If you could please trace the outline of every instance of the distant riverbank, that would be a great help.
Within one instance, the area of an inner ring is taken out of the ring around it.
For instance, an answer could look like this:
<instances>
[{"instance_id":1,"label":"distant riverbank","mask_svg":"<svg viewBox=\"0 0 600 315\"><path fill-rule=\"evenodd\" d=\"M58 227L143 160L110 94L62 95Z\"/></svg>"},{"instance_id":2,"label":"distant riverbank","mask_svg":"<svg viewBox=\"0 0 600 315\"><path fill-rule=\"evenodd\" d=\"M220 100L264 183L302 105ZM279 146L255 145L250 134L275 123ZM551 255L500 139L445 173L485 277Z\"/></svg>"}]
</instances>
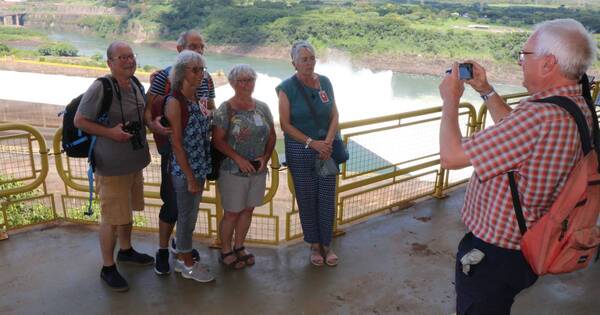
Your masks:
<instances>
[{"instance_id":1,"label":"distant riverbank","mask_svg":"<svg viewBox=\"0 0 600 315\"><path fill-rule=\"evenodd\" d=\"M411 74L441 76L445 71L455 61L462 61L439 58L435 58L420 56L412 56L388 54L384 55L375 55L353 58L338 50L327 49L322 56L317 56L326 59L350 59L355 66L366 68L375 71L390 70L396 72ZM264 58L284 60L290 60L290 56L289 47L275 46L250 46L228 45L208 45L208 51L212 53L227 54L260 58ZM487 69L487 73L489 80L493 82L521 86L522 74L516 60L514 64L499 64L494 62L475 60L480 63ZM165 41L151 45L172 50L176 50L176 41ZM600 72L597 68L596 73Z\"/></svg>"}]
</instances>

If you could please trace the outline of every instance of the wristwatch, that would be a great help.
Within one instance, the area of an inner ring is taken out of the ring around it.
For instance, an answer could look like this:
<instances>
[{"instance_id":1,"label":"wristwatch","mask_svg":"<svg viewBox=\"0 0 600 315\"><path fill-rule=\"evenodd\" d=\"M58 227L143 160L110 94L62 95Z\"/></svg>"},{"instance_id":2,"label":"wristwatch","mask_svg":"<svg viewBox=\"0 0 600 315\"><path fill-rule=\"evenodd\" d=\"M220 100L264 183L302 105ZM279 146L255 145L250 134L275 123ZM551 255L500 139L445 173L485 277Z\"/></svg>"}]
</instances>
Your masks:
<instances>
[{"instance_id":1,"label":"wristwatch","mask_svg":"<svg viewBox=\"0 0 600 315\"><path fill-rule=\"evenodd\" d=\"M312 138L308 137L305 143L305 149L308 149L310 144L313 140Z\"/></svg>"},{"instance_id":2,"label":"wristwatch","mask_svg":"<svg viewBox=\"0 0 600 315\"><path fill-rule=\"evenodd\" d=\"M483 100L486 101L491 97L496 94L495 90L492 88L493 89L489 92L485 94L481 95L480 95Z\"/></svg>"}]
</instances>

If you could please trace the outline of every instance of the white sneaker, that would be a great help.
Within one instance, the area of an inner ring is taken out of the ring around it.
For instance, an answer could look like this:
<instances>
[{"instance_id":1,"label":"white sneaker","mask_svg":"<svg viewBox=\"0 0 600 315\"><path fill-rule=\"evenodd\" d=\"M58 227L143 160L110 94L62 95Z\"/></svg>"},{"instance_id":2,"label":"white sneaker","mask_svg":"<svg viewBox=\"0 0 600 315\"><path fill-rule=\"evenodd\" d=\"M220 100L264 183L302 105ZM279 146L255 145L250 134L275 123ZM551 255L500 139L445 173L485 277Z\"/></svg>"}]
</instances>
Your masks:
<instances>
[{"instance_id":1,"label":"white sneaker","mask_svg":"<svg viewBox=\"0 0 600 315\"><path fill-rule=\"evenodd\" d=\"M185 266L185 264L181 261L177 260L175 266L175 271L180 272L182 277L187 279L191 279L199 282L204 283L210 282L215 280L215 277L210 273L208 269L205 268L198 263L194 263L194 265L190 267Z\"/></svg>"}]
</instances>

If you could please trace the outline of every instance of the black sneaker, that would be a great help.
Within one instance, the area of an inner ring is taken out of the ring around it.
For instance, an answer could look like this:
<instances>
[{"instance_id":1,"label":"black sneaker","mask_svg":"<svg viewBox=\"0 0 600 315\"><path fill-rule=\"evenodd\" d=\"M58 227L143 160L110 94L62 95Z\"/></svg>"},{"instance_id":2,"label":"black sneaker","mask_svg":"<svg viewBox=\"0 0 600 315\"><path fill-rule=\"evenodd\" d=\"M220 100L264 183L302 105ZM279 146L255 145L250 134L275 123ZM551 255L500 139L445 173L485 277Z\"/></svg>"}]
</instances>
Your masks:
<instances>
[{"instance_id":1,"label":"black sneaker","mask_svg":"<svg viewBox=\"0 0 600 315\"><path fill-rule=\"evenodd\" d=\"M175 238L171 239L169 250L174 256L177 254L176 243ZM192 252L192 257L194 262L200 262L200 256L198 251L194 248L193 247L191 254Z\"/></svg>"},{"instance_id":2,"label":"black sneaker","mask_svg":"<svg viewBox=\"0 0 600 315\"><path fill-rule=\"evenodd\" d=\"M135 264L140 265L150 265L154 263L154 258L149 255L137 252L132 247L128 250L119 250L117 257L117 261L120 262Z\"/></svg>"},{"instance_id":3,"label":"black sneaker","mask_svg":"<svg viewBox=\"0 0 600 315\"><path fill-rule=\"evenodd\" d=\"M160 249L156 252L155 267L154 269L156 274L161 275L166 275L170 273L171 272L169 262L169 251L166 249Z\"/></svg>"},{"instance_id":4,"label":"black sneaker","mask_svg":"<svg viewBox=\"0 0 600 315\"><path fill-rule=\"evenodd\" d=\"M109 267L103 267L100 275L102 280L114 291L123 292L128 290L129 288L127 281L122 277L116 268L116 265L113 265Z\"/></svg>"}]
</instances>

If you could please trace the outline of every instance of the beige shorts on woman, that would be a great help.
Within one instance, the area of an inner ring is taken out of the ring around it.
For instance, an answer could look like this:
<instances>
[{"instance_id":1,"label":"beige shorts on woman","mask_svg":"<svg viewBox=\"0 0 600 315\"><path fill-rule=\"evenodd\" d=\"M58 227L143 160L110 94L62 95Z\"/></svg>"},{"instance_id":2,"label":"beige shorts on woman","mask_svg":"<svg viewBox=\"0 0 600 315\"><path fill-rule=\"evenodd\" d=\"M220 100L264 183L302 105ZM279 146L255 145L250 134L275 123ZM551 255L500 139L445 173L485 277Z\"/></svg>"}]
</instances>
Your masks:
<instances>
[{"instance_id":1,"label":"beige shorts on woman","mask_svg":"<svg viewBox=\"0 0 600 315\"><path fill-rule=\"evenodd\" d=\"M247 208L255 207L262 204L262 199L263 199L266 187L266 172L259 174L248 176L238 176L231 173L229 171L221 170L218 178L217 185L221 196L221 200L224 210L237 213Z\"/></svg>"}]
</instances>

